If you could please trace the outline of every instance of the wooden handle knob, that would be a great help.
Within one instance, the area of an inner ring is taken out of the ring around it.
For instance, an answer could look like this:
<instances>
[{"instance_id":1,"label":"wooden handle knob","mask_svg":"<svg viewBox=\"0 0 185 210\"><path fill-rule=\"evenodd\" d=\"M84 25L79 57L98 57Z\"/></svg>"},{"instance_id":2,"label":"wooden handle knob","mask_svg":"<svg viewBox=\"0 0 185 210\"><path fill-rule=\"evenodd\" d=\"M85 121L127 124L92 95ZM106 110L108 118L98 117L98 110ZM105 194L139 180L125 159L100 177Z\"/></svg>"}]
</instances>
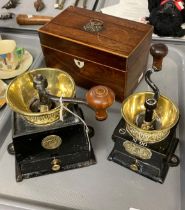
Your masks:
<instances>
[{"instance_id":1,"label":"wooden handle knob","mask_svg":"<svg viewBox=\"0 0 185 210\"><path fill-rule=\"evenodd\" d=\"M106 119L108 115L107 116L107 111L106 109L112 105L115 99L115 95L113 91L109 88L104 86L99 85L101 86L96 86L92 88L87 92L86 97L87 102L89 106L95 110L96 114L96 119L99 120L104 120Z\"/></svg>"},{"instance_id":2,"label":"wooden handle knob","mask_svg":"<svg viewBox=\"0 0 185 210\"><path fill-rule=\"evenodd\" d=\"M150 49L150 52L153 57L153 66L152 64L153 69L157 70L155 71L160 71L162 69L162 65L163 59L167 54L168 53L168 49L167 46L161 43L157 43L159 44L153 44Z\"/></svg>"},{"instance_id":3,"label":"wooden handle knob","mask_svg":"<svg viewBox=\"0 0 185 210\"><path fill-rule=\"evenodd\" d=\"M19 25L43 25L49 22L54 17L49 16L45 16L33 15L19 14L18 16L17 14L16 20Z\"/></svg>"}]
</instances>

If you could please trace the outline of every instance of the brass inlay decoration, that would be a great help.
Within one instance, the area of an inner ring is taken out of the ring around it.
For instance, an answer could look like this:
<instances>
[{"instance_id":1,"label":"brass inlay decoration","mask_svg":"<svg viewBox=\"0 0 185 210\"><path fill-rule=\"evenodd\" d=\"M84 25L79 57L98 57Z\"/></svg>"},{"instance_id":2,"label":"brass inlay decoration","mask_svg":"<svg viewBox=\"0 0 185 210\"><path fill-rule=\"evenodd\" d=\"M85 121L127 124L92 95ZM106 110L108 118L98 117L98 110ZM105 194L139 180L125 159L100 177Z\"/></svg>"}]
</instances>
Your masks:
<instances>
[{"instance_id":1,"label":"brass inlay decoration","mask_svg":"<svg viewBox=\"0 0 185 210\"><path fill-rule=\"evenodd\" d=\"M84 26L83 27L85 31L93 33L102 31L103 30L103 26L104 22L98 19L92 19Z\"/></svg>"},{"instance_id":2,"label":"brass inlay decoration","mask_svg":"<svg viewBox=\"0 0 185 210\"><path fill-rule=\"evenodd\" d=\"M59 136L55 135L48 135L50 136L46 136L45 139L44 137L41 143L42 147L45 149L50 150L58 148L62 143L62 140Z\"/></svg>"},{"instance_id":3,"label":"brass inlay decoration","mask_svg":"<svg viewBox=\"0 0 185 210\"><path fill-rule=\"evenodd\" d=\"M130 153L130 154L145 160L150 159L151 159L152 155L152 153L150 149L140 146L134 143L129 141L125 141L123 144L123 146L128 153Z\"/></svg>"}]
</instances>

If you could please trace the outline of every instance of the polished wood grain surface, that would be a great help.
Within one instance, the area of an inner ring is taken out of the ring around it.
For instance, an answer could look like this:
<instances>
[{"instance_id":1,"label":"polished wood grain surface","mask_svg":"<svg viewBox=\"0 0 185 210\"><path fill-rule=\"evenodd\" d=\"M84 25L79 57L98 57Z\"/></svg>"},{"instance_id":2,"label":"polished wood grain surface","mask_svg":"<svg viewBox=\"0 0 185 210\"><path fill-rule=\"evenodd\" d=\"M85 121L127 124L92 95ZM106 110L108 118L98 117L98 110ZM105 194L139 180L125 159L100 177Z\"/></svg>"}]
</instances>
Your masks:
<instances>
[{"instance_id":1,"label":"polished wood grain surface","mask_svg":"<svg viewBox=\"0 0 185 210\"><path fill-rule=\"evenodd\" d=\"M86 99L89 106L95 110L96 115L96 119L101 121L106 119L108 115L106 109L112 105L114 103L115 99L115 95L113 91L109 88L105 86L100 85L98 86L92 87L86 94Z\"/></svg>"},{"instance_id":2,"label":"polished wood grain surface","mask_svg":"<svg viewBox=\"0 0 185 210\"><path fill-rule=\"evenodd\" d=\"M56 17L50 22L42 27L39 31L39 35L47 67L56 67L68 72L74 79L77 85L87 88L90 88L95 85L105 85L111 88L115 92L117 100L121 101L132 92L139 83L139 78L143 75L141 75L146 69L152 34L153 29L152 26L114 17L100 13L94 12L80 8L70 7ZM98 32L93 32L85 31L84 26L92 20L97 20L103 22L103 29Z\"/></svg>"},{"instance_id":3,"label":"polished wood grain surface","mask_svg":"<svg viewBox=\"0 0 185 210\"><path fill-rule=\"evenodd\" d=\"M159 44L153 44L150 49L150 52L153 57L153 63L152 67L157 71L160 71L162 68L163 58L168 54L168 50L167 46L161 43L157 43Z\"/></svg>"},{"instance_id":4,"label":"polished wood grain surface","mask_svg":"<svg viewBox=\"0 0 185 210\"><path fill-rule=\"evenodd\" d=\"M125 71L126 61L127 60L125 57L112 54L112 52L102 52L101 50L93 48L90 47L76 42L67 40L64 38L59 37L52 34L40 33L39 35L41 40L41 44L44 46L48 46L49 48L58 50L59 51L64 52L71 55L77 55L79 58L83 59L83 58L87 60L102 64L102 65L111 66L118 69Z\"/></svg>"},{"instance_id":5,"label":"polished wood grain surface","mask_svg":"<svg viewBox=\"0 0 185 210\"><path fill-rule=\"evenodd\" d=\"M42 49L45 56L45 61L47 66L53 66L54 68L58 68L63 70L67 72L72 76L75 81L76 84L80 86L84 87L88 89L96 85L105 85L113 89L116 94L116 99L122 101L124 97L125 77L126 72L119 71L113 68L107 67L100 64L94 63L90 61L84 60L84 67L80 69L75 65L74 59L79 59L78 57L69 55L43 46Z\"/></svg>"},{"instance_id":6,"label":"polished wood grain surface","mask_svg":"<svg viewBox=\"0 0 185 210\"><path fill-rule=\"evenodd\" d=\"M152 26L140 23L119 18L103 14L99 12L95 12L88 10L74 7L70 7L56 17L48 24L47 24L42 28L39 31L49 34L54 34L60 37L65 37L65 39L71 40L74 42L81 43L82 45L86 45L96 49L100 49L107 52L112 52L112 54L120 55L121 56L128 57L141 41L152 32ZM103 23L103 30L98 33L90 33L85 31L83 27L93 19L101 20Z\"/></svg>"}]
</instances>

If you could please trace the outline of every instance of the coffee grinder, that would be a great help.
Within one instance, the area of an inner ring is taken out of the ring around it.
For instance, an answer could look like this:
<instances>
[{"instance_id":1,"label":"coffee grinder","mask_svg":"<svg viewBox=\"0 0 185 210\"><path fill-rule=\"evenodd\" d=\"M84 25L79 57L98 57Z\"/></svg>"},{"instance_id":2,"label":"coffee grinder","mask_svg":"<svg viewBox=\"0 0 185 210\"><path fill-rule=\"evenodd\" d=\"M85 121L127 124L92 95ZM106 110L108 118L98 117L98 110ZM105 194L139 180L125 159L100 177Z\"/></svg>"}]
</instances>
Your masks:
<instances>
[{"instance_id":1,"label":"coffee grinder","mask_svg":"<svg viewBox=\"0 0 185 210\"><path fill-rule=\"evenodd\" d=\"M151 46L150 52L153 57L153 63L152 68L147 70L145 74L145 80L154 92L144 92L134 93L123 101L121 110L123 118L120 121L114 131L112 138L115 143L114 147L108 159L128 168L137 173L160 183L163 183L167 174L168 170L170 166L177 166L179 163L179 158L174 154L179 141L176 137L176 128L179 118L179 110L171 100L165 96L161 95L158 88L151 79L151 73L158 72L162 69L162 60L167 55L168 49L166 45L162 44L155 44Z\"/></svg>"},{"instance_id":2,"label":"coffee grinder","mask_svg":"<svg viewBox=\"0 0 185 210\"><path fill-rule=\"evenodd\" d=\"M92 127L86 125L82 111L78 105L81 104L91 107L96 113L96 120L104 120L107 116L106 108L112 105L114 101L114 94L111 89L104 86L96 86L89 90L86 95L86 99L80 99L75 97L75 84L70 75L65 72L58 69L47 68L43 68L28 72L18 77L11 82L8 87L6 96L7 102L13 111L13 121L12 136L13 142L8 147L9 154L15 154L16 172L16 181L19 182L24 179L67 170L88 166L96 163L95 158L91 144L90 139L94 134Z\"/></svg>"}]
</instances>

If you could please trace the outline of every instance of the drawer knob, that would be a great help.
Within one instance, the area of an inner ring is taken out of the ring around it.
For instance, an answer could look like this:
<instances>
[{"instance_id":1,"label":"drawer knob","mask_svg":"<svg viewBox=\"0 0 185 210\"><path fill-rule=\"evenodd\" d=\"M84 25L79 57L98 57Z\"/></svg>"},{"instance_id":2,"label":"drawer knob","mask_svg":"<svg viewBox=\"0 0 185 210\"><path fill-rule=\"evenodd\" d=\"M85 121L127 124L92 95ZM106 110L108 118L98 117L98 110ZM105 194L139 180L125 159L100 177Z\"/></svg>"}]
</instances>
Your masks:
<instances>
[{"instance_id":1,"label":"drawer knob","mask_svg":"<svg viewBox=\"0 0 185 210\"><path fill-rule=\"evenodd\" d=\"M140 169L140 167L136 159L136 162L130 165L130 169L136 172L138 172Z\"/></svg>"},{"instance_id":2,"label":"drawer knob","mask_svg":"<svg viewBox=\"0 0 185 210\"><path fill-rule=\"evenodd\" d=\"M51 163L52 167L52 170L55 171L59 171L61 167L61 161L58 159L54 159Z\"/></svg>"}]
</instances>

